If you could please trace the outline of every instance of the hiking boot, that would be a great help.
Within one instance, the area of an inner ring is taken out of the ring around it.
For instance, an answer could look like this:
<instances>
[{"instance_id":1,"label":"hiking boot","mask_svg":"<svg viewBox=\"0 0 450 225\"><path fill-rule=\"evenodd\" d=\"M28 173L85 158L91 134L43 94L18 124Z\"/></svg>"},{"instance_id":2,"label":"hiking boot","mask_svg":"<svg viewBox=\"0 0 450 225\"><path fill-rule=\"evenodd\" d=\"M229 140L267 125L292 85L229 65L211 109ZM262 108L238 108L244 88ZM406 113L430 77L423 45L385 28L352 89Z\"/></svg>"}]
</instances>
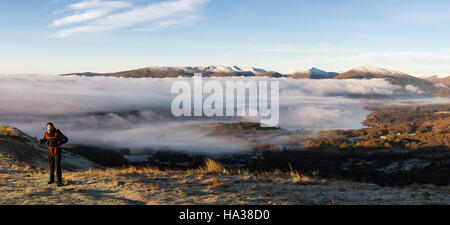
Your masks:
<instances>
[{"instance_id":1,"label":"hiking boot","mask_svg":"<svg viewBox=\"0 0 450 225\"><path fill-rule=\"evenodd\" d=\"M65 185L61 182L57 182L56 186L59 187L61 187Z\"/></svg>"},{"instance_id":2,"label":"hiking boot","mask_svg":"<svg viewBox=\"0 0 450 225\"><path fill-rule=\"evenodd\" d=\"M49 179L48 184L52 184L56 182L54 180L50 180Z\"/></svg>"}]
</instances>

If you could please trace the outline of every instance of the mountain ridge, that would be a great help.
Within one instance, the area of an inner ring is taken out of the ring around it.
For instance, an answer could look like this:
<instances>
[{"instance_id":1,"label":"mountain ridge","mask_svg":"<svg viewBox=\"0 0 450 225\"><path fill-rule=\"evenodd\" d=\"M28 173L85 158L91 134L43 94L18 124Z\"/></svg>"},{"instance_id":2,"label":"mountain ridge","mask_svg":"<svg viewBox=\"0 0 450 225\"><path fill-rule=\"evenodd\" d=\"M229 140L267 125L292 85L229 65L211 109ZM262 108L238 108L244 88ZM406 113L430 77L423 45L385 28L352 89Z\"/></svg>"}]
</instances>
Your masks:
<instances>
[{"instance_id":1,"label":"mountain ridge","mask_svg":"<svg viewBox=\"0 0 450 225\"><path fill-rule=\"evenodd\" d=\"M444 85L448 87L450 87L450 76L444 77L439 77L437 75L425 77L422 78L431 82L435 83L435 85L440 86L440 85Z\"/></svg>"},{"instance_id":2,"label":"mountain ridge","mask_svg":"<svg viewBox=\"0 0 450 225\"><path fill-rule=\"evenodd\" d=\"M152 66L135 69L116 72L103 73L97 72L84 72L61 74L59 75L68 76L72 75L85 76L120 76L124 73L128 73L140 71L166 71L169 77L171 72L176 72L182 75L189 75L195 73L220 73L224 74L229 73L253 73L253 75L257 75L267 73L274 73L281 74L286 77L290 77L295 74L303 74L307 73L320 74L328 74L331 78L335 76L355 71L365 73L375 74L392 75L392 76L399 75L410 75L406 73L389 69L370 66L366 66L356 67L349 70L339 72L331 71L326 71L316 67L312 67L308 69L301 70L287 71L267 70L262 68L252 67L245 67L234 65L230 66L218 65L209 65L207 66ZM420 77L414 76L413 77L425 79L437 77L438 78L447 78L429 75Z\"/></svg>"},{"instance_id":3,"label":"mountain ridge","mask_svg":"<svg viewBox=\"0 0 450 225\"><path fill-rule=\"evenodd\" d=\"M423 91L431 93L434 95L448 95L448 88L444 87L438 87L433 83L427 80L412 76L402 72L380 68L366 66L354 68L335 77L332 79L384 79L394 85L400 86L404 88L411 89L415 87L420 89L417 91Z\"/></svg>"},{"instance_id":4,"label":"mountain ridge","mask_svg":"<svg viewBox=\"0 0 450 225\"><path fill-rule=\"evenodd\" d=\"M282 74L274 71L266 71L268 70L252 67L240 67L235 65L233 66L217 66L211 65L209 66L194 66L178 67L162 66L146 67L134 70L123 71L119 72L111 73L93 73L91 72L79 73L61 74L64 76L69 76L73 75L80 76L86 76L90 77L95 76L107 76L129 78L154 78L177 77L181 76L186 77L192 76L196 73L202 73L206 77L220 77L243 76L259 76L282 77Z\"/></svg>"},{"instance_id":5,"label":"mountain ridge","mask_svg":"<svg viewBox=\"0 0 450 225\"><path fill-rule=\"evenodd\" d=\"M329 72L319 69L315 67L310 68L312 69L302 71L298 71L291 74L289 77L296 79L328 79L333 78L339 75L339 73L335 72Z\"/></svg>"},{"instance_id":6,"label":"mountain ridge","mask_svg":"<svg viewBox=\"0 0 450 225\"><path fill-rule=\"evenodd\" d=\"M234 65L232 66L211 65L209 66L178 67L162 66L147 67L143 68L113 73L93 73L89 72L81 73L62 74L62 76L83 76L92 77L99 76L129 78L163 78L192 77L196 73L202 73L204 77L234 77L238 76L249 77L263 77L280 78L303 79L384 79L394 85L413 90L416 89L418 93L425 92L438 96L446 96L450 95L450 81L429 78L429 79L412 76L406 73L388 69L369 66L364 66L353 68L343 73L329 72L313 67L308 70L302 70L288 74L276 71L272 71L253 67L242 67Z\"/></svg>"}]
</instances>

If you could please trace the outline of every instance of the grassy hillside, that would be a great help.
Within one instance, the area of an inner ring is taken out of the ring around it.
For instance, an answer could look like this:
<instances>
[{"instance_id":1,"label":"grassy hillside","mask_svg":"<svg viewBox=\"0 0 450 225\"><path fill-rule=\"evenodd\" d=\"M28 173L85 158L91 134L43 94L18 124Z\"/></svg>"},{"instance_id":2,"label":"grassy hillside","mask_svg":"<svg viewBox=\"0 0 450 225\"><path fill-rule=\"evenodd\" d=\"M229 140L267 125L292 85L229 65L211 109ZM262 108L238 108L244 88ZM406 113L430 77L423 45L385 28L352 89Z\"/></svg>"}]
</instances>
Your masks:
<instances>
[{"instance_id":1,"label":"grassy hillside","mask_svg":"<svg viewBox=\"0 0 450 225\"><path fill-rule=\"evenodd\" d=\"M450 164L449 141L449 105L411 106L377 106L369 107L373 112L364 123L371 127L358 130L342 130L313 132L303 131L293 132L277 128L263 128L254 123L217 124L209 134L230 139L246 139L255 146L252 152L239 154L221 155L215 157L205 156L192 157L186 153L156 152L147 163L136 165L127 164L119 153L88 146L74 146L63 154L64 186L47 185L48 175L46 157L47 150L37 144L35 140L14 127L0 126L0 204L90 204L130 204L134 205L153 204L275 204L305 205L350 204L450 204L449 185ZM185 164L184 159L193 161L192 166L179 167L174 161ZM285 140L288 146L283 146L273 140ZM110 168L119 165L126 166Z\"/></svg>"},{"instance_id":2,"label":"grassy hillside","mask_svg":"<svg viewBox=\"0 0 450 225\"><path fill-rule=\"evenodd\" d=\"M8 168L21 167L41 169L47 168L47 154L48 150L42 145L37 145L37 140L33 138L13 127L0 125L0 155L2 162L0 168ZM100 165L77 154L66 152L64 155L63 165L66 169L73 170L91 168L100 168ZM12 169L13 172L16 169Z\"/></svg>"},{"instance_id":3,"label":"grassy hillside","mask_svg":"<svg viewBox=\"0 0 450 225\"><path fill-rule=\"evenodd\" d=\"M0 205L6 205L100 205L160 205L189 204L238 205L242 204L261 205L303 205L388 204L449 204L448 187L444 186L440 187L431 185L414 185L403 188L388 188L366 183L356 183L340 180L326 180L314 177L304 176L293 171L289 172L276 171L258 174L238 170L232 171L223 169L219 164L212 161L201 169L184 171L174 170L160 170L156 168L139 168L133 167L118 169L92 170L65 173L65 186L58 188L53 185L46 185L47 176L45 171L23 170L19 173L0 173Z\"/></svg>"}]
</instances>

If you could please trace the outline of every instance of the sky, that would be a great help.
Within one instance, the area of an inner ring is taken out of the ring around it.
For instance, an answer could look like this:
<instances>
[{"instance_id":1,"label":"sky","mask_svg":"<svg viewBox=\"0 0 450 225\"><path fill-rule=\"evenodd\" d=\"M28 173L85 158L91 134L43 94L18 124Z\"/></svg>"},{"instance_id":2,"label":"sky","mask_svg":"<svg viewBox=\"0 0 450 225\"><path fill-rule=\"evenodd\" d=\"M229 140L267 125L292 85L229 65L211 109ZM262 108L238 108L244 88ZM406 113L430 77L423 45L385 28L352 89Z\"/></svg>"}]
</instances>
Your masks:
<instances>
[{"instance_id":1,"label":"sky","mask_svg":"<svg viewBox=\"0 0 450 225\"><path fill-rule=\"evenodd\" d=\"M329 71L339 72L365 65L392 69L417 76L428 75L450 75L450 1L444 0L339 0L135 0L0 0L0 74L58 74L78 72L114 72L152 66L175 66L228 65L249 66L284 72L288 72L316 67Z\"/></svg>"}]
</instances>

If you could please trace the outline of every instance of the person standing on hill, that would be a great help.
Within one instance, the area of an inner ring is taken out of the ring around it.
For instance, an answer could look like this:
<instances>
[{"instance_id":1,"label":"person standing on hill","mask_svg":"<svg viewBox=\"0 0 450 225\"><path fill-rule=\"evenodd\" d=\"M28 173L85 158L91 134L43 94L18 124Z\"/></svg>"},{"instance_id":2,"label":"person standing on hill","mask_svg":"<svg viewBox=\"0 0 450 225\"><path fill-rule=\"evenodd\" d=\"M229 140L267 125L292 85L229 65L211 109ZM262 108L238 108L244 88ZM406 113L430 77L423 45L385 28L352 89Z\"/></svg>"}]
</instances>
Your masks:
<instances>
[{"instance_id":1,"label":"person standing on hill","mask_svg":"<svg viewBox=\"0 0 450 225\"><path fill-rule=\"evenodd\" d=\"M48 159L50 174L50 179L47 184L53 184L55 181L54 177L55 171L55 166L56 164L57 184L58 187L63 186L62 179L62 170L61 166L62 154L62 145L68 142L68 138L58 129L54 127L53 123L48 123L46 126L47 129L42 140L39 141L39 144L43 144L46 143L49 150L48 155Z\"/></svg>"}]
</instances>

